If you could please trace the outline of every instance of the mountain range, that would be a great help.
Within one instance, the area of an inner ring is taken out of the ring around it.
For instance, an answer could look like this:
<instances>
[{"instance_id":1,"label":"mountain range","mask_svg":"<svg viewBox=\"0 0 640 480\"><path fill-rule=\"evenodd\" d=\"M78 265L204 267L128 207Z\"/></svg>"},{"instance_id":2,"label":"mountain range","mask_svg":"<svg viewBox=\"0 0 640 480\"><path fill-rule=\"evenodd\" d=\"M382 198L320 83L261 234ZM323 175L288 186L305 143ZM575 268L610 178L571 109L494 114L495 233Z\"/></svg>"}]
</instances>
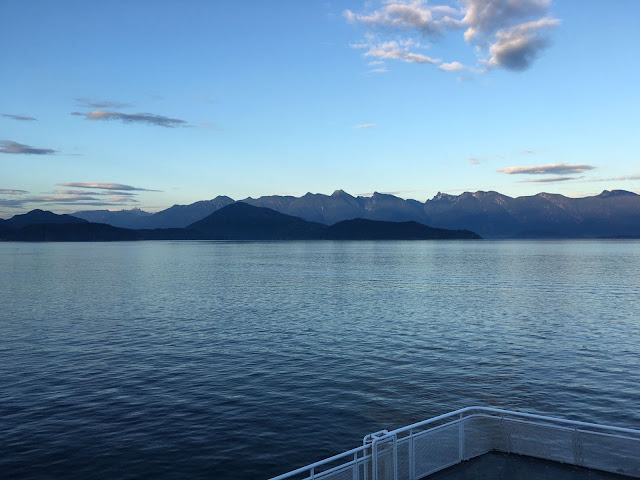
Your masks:
<instances>
[{"instance_id":1,"label":"mountain range","mask_svg":"<svg viewBox=\"0 0 640 480\"><path fill-rule=\"evenodd\" d=\"M434 228L415 222L389 222L360 219L345 220L330 226L315 222L311 222L267 208L258 207L242 202L234 202L217 210L206 217L183 228L147 229L129 229L101 223L96 223L66 215L57 215L51 212L36 210L0 222L0 240L13 241L76 241L187 240L416 240L439 239L480 239L476 233L465 230L451 230Z\"/></svg>"},{"instance_id":2,"label":"mountain range","mask_svg":"<svg viewBox=\"0 0 640 480\"><path fill-rule=\"evenodd\" d=\"M400 222L412 221L435 228L472 230L485 238L571 238L640 236L640 195L624 190L604 191L596 196L572 198L557 194L541 193L533 196L511 197L492 191L465 192L459 195L440 193L425 202L404 199L388 194L375 193L369 197L359 196L355 197L341 190L337 190L331 195L308 193L301 197L273 195L240 200L249 205L267 208L311 222L327 225L358 218L381 221ZM113 212L106 210L75 212L73 216L93 222L107 223L113 226L135 229L184 228L236 201L224 195L187 205L176 205L154 214L137 209Z\"/></svg>"}]
</instances>

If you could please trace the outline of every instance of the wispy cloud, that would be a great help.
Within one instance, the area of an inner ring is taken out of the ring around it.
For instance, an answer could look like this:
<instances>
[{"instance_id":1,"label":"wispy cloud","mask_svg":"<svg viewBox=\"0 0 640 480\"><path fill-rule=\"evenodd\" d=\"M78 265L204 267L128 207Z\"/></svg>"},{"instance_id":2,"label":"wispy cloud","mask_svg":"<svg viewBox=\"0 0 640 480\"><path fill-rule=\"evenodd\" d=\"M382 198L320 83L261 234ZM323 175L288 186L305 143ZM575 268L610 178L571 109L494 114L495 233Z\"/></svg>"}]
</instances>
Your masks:
<instances>
[{"instance_id":1,"label":"wispy cloud","mask_svg":"<svg viewBox=\"0 0 640 480\"><path fill-rule=\"evenodd\" d=\"M49 193L60 195L105 195L103 196L116 194L119 196L135 196L136 193L129 192L125 192L110 190L103 192L92 191L80 190L55 190Z\"/></svg>"},{"instance_id":2,"label":"wispy cloud","mask_svg":"<svg viewBox=\"0 0 640 480\"><path fill-rule=\"evenodd\" d=\"M363 56L366 57L375 57L389 60L399 60L407 63L428 64L438 64L442 60L430 57L420 53L412 52L410 48L417 48L420 44L412 39L408 39L400 42L394 40L380 43L367 42L351 45L352 48L363 49L367 49Z\"/></svg>"},{"instance_id":3,"label":"wispy cloud","mask_svg":"<svg viewBox=\"0 0 640 480\"><path fill-rule=\"evenodd\" d=\"M67 187L83 188L92 189L112 190L127 191L141 191L156 192L159 190L154 190L127 185L123 184L111 183L85 182L63 182L56 185Z\"/></svg>"},{"instance_id":4,"label":"wispy cloud","mask_svg":"<svg viewBox=\"0 0 640 480\"><path fill-rule=\"evenodd\" d=\"M83 97L74 99L76 100L78 106L89 108L103 109L106 108L116 108L118 109L131 107L133 105L131 103L115 101L107 100L99 100Z\"/></svg>"},{"instance_id":5,"label":"wispy cloud","mask_svg":"<svg viewBox=\"0 0 640 480\"><path fill-rule=\"evenodd\" d=\"M26 193L28 193L29 192L24 190L10 189L0 189L0 194L9 195L22 195Z\"/></svg>"},{"instance_id":6,"label":"wispy cloud","mask_svg":"<svg viewBox=\"0 0 640 480\"><path fill-rule=\"evenodd\" d=\"M89 120L118 120L127 123L140 123L154 126L158 126L168 128L173 128L181 126L186 126L187 122L185 120L170 118L165 116L148 113L140 113L132 114L103 110L95 110L87 113L77 112L72 112L71 115L82 116Z\"/></svg>"},{"instance_id":7,"label":"wispy cloud","mask_svg":"<svg viewBox=\"0 0 640 480\"><path fill-rule=\"evenodd\" d=\"M33 117L29 116L18 115L2 113L0 116L14 120L21 121L36 121L37 119Z\"/></svg>"},{"instance_id":8,"label":"wispy cloud","mask_svg":"<svg viewBox=\"0 0 640 480\"><path fill-rule=\"evenodd\" d=\"M121 197L114 197L107 200L107 201L89 196L30 196L28 197L22 197L11 199L0 199L0 206L14 208L21 208L26 205L33 204L62 205L77 205L101 207L113 206L115 204L121 204L126 201ZM128 198L125 203L138 203L137 200Z\"/></svg>"},{"instance_id":9,"label":"wispy cloud","mask_svg":"<svg viewBox=\"0 0 640 480\"><path fill-rule=\"evenodd\" d=\"M121 196L113 196L108 198L109 203L110 202L117 203L139 203L139 201L131 198L127 196L125 196L119 195Z\"/></svg>"},{"instance_id":10,"label":"wispy cloud","mask_svg":"<svg viewBox=\"0 0 640 480\"><path fill-rule=\"evenodd\" d=\"M0 189L0 194L5 194L15 198L0 198L0 207L19 209L31 204L44 205L77 205L99 207L122 206L128 204L136 204L140 202L134 197L141 192L150 192L157 191L123 184L105 183L99 183L72 182L59 184L59 185L84 188L82 190L66 189L57 189L50 192L45 192L41 195L26 195L27 191L14 189Z\"/></svg>"},{"instance_id":11,"label":"wispy cloud","mask_svg":"<svg viewBox=\"0 0 640 480\"><path fill-rule=\"evenodd\" d=\"M511 175L516 174L539 175L557 174L561 175L566 174L571 174L582 173L596 168L595 166L584 164L569 164L562 163L558 164L552 164L536 166L509 167L497 170L500 172Z\"/></svg>"},{"instance_id":12,"label":"wispy cloud","mask_svg":"<svg viewBox=\"0 0 640 480\"><path fill-rule=\"evenodd\" d=\"M56 150L45 148L38 148L12 141L6 140L0 142L0 153L13 154L22 154L43 155L56 153Z\"/></svg>"},{"instance_id":13,"label":"wispy cloud","mask_svg":"<svg viewBox=\"0 0 640 480\"><path fill-rule=\"evenodd\" d=\"M604 181L608 182L621 181L629 181L640 180L640 173L636 174L633 174L617 176L605 178L599 178L591 179L588 181L600 182L604 182Z\"/></svg>"},{"instance_id":14,"label":"wispy cloud","mask_svg":"<svg viewBox=\"0 0 640 480\"><path fill-rule=\"evenodd\" d=\"M535 153L535 151L534 150L526 149L520 152L521 154L526 155Z\"/></svg>"},{"instance_id":15,"label":"wispy cloud","mask_svg":"<svg viewBox=\"0 0 640 480\"><path fill-rule=\"evenodd\" d=\"M377 68L371 69L367 72L372 73L387 73L388 71L389 70L385 67L381 67Z\"/></svg>"},{"instance_id":16,"label":"wispy cloud","mask_svg":"<svg viewBox=\"0 0 640 480\"><path fill-rule=\"evenodd\" d=\"M585 177L582 176L576 177L559 176L554 177L547 177L543 178L529 179L521 181L521 183L552 183L561 182L580 179Z\"/></svg>"},{"instance_id":17,"label":"wispy cloud","mask_svg":"<svg viewBox=\"0 0 640 480\"><path fill-rule=\"evenodd\" d=\"M473 165L477 165L481 163L479 159L475 157L470 157L469 159L468 157L468 162Z\"/></svg>"},{"instance_id":18,"label":"wispy cloud","mask_svg":"<svg viewBox=\"0 0 640 480\"><path fill-rule=\"evenodd\" d=\"M373 123L365 123L367 124L362 124L356 125L352 128L359 129L368 129L373 128L377 126L377 124Z\"/></svg>"}]
</instances>

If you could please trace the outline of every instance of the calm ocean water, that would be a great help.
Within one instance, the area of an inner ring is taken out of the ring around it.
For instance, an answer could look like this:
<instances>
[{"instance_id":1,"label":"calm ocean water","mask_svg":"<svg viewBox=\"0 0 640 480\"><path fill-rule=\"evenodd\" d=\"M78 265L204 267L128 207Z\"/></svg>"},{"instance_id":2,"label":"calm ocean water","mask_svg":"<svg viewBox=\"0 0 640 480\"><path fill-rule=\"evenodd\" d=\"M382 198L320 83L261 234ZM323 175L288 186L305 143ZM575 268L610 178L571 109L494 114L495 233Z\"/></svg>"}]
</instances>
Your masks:
<instances>
[{"instance_id":1,"label":"calm ocean water","mask_svg":"<svg viewBox=\"0 0 640 480\"><path fill-rule=\"evenodd\" d=\"M288 242L278 243L171 242L52 244L0 243L0 475L4 478L265 478L359 445L365 433L396 427L465 406L479 404L640 428L640 241L448 242Z\"/></svg>"}]
</instances>

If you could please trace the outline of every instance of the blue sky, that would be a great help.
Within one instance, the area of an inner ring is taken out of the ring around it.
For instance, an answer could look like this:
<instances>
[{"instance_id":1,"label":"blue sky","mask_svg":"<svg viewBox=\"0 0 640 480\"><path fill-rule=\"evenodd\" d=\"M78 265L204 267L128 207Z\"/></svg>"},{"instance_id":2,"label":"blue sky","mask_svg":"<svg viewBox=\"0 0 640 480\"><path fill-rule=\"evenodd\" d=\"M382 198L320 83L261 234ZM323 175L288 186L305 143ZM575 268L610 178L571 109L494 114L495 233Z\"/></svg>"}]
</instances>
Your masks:
<instances>
[{"instance_id":1,"label":"blue sky","mask_svg":"<svg viewBox=\"0 0 640 480\"><path fill-rule=\"evenodd\" d=\"M388 192L424 201L440 191L455 194L465 191L494 190L513 196L552 192L579 197L617 188L640 192L640 2L633 0L564 2L544 0L378 1L313 2L301 1L64 1L0 0L0 56L3 62L0 84L0 218L37 208L62 212L139 207L151 211L223 195L237 199L273 194L329 193L338 188L353 194Z\"/></svg>"}]
</instances>

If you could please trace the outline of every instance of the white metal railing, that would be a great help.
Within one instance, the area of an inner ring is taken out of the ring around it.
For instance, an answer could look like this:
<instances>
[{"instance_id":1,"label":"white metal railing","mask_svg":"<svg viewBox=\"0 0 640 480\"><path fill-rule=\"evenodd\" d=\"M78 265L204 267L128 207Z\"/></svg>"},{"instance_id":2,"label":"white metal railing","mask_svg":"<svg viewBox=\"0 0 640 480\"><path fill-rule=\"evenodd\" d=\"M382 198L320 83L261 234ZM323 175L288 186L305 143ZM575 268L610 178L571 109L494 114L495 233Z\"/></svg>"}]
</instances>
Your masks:
<instances>
[{"instance_id":1,"label":"white metal railing","mask_svg":"<svg viewBox=\"0 0 640 480\"><path fill-rule=\"evenodd\" d=\"M640 430L589 423L486 407L474 407L465 408L390 431L383 430L364 437L362 446L270 479L273 480L296 479L330 480L418 480L451 466L492 451L518 454L640 478Z\"/></svg>"}]
</instances>

